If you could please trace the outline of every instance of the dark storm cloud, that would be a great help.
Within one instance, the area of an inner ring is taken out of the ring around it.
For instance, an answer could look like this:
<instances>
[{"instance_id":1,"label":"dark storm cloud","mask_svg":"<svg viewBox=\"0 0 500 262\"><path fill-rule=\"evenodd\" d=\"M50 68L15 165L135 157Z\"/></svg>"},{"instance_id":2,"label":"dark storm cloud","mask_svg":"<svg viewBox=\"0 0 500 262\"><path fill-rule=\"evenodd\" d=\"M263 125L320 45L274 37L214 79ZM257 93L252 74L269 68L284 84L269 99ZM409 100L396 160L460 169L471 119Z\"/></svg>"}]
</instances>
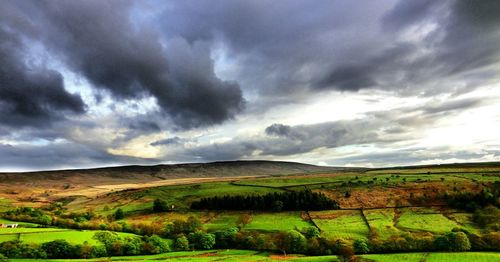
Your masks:
<instances>
[{"instance_id":1,"label":"dark storm cloud","mask_svg":"<svg viewBox=\"0 0 500 262\"><path fill-rule=\"evenodd\" d=\"M279 124L271 124L273 125L269 126L265 129L265 133L269 135L284 136L286 137L287 136L291 133L291 127L287 125Z\"/></svg>"},{"instance_id":2,"label":"dark storm cloud","mask_svg":"<svg viewBox=\"0 0 500 262\"><path fill-rule=\"evenodd\" d=\"M298 99L289 92L306 89L316 82L318 76L325 75L322 68L336 61L352 61L362 57L351 57L356 54L366 54L369 46L375 46L378 40L370 39L376 26L371 19L381 15L388 8L369 1L354 2L348 1L316 1L312 3L307 1L287 1L286 3L278 1L181 1L166 9L162 18L158 20L168 34L179 35L193 41L201 39L216 42L223 42L228 48L228 56L241 66L241 70L237 70L232 77L236 79L246 88L256 90L263 96L272 96L284 101Z\"/></svg>"},{"instance_id":3,"label":"dark storm cloud","mask_svg":"<svg viewBox=\"0 0 500 262\"><path fill-rule=\"evenodd\" d=\"M79 96L68 93L64 88L63 80L61 74L57 72L46 68L42 65L35 65L29 62L24 55L27 50L21 36L10 28L8 23L4 23L0 17L0 125L5 125L14 127L37 126L49 126L53 121L64 119L66 114L82 114L85 110L85 106L82 100Z\"/></svg>"},{"instance_id":4,"label":"dark storm cloud","mask_svg":"<svg viewBox=\"0 0 500 262\"><path fill-rule=\"evenodd\" d=\"M29 2L4 2L4 5L16 10L17 17L11 13L7 20L27 20L29 25L14 23L11 29L42 43L52 54L64 61L65 65L86 78L97 88L107 90L118 99L134 99L151 95L155 97L163 113L170 117L179 127L186 128L217 124L229 119L242 110L244 103L241 91L237 83L224 81L215 76L209 48L197 43L186 44L180 40L171 44L166 52L164 40L151 26L135 22L132 18L135 10L133 4L127 1L33 1L24 12L18 11Z\"/></svg>"},{"instance_id":5,"label":"dark storm cloud","mask_svg":"<svg viewBox=\"0 0 500 262\"><path fill-rule=\"evenodd\" d=\"M494 80L494 77L484 77L485 73L494 74L494 70L482 68L499 62L498 13L500 9L495 1L414 1L387 1L382 4L369 1L289 1L285 3L277 1L184 1L168 7L160 21L168 34L180 35L191 41L202 39L207 41L222 42L227 46L230 57L235 60L242 69L232 75L246 88L256 89L262 96L275 97L281 102L293 101L326 90L356 91L369 88L395 91L405 95L463 92L460 88L469 90L482 83ZM259 106L269 107L276 104L272 99L264 105L261 99ZM300 97L287 94L302 91ZM470 70L482 70L471 74Z\"/></svg>"},{"instance_id":6,"label":"dark storm cloud","mask_svg":"<svg viewBox=\"0 0 500 262\"><path fill-rule=\"evenodd\" d=\"M161 140L156 141L150 144L150 145L154 146L167 145L178 145L184 142L186 140L179 138L181 137L174 136L176 137L173 137Z\"/></svg>"}]
</instances>

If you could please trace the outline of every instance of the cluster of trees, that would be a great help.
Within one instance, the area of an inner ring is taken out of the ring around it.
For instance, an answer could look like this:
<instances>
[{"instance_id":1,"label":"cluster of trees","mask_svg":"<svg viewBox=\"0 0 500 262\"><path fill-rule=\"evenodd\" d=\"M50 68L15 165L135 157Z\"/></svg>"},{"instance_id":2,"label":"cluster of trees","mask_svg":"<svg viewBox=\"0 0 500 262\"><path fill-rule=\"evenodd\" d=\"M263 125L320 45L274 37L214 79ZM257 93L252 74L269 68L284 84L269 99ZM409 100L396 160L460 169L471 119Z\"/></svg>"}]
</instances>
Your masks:
<instances>
[{"instance_id":1,"label":"cluster of trees","mask_svg":"<svg viewBox=\"0 0 500 262\"><path fill-rule=\"evenodd\" d=\"M18 240L8 241L0 243L0 254L8 258L33 258L37 259L54 258L94 258L108 256L152 254L157 254L167 252L171 250L167 241L155 235L148 237L132 237L120 238L116 233L106 232L99 232L94 235L95 239L99 241L100 245L91 245L87 242L80 244L74 245L62 239L48 242L41 244L28 244Z\"/></svg>"},{"instance_id":2,"label":"cluster of trees","mask_svg":"<svg viewBox=\"0 0 500 262\"><path fill-rule=\"evenodd\" d=\"M41 209L29 207L21 207L16 209L7 211L3 215L5 218L17 221L22 221L31 222L43 225L51 225L52 221L52 217L44 213Z\"/></svg>"},{"instance_id":3,"label":"cluster of trees","mask_svg":"<svg viewBox=\"0 0 500 262\"><path fill-rule=\"evenodd\" d=\"M471 250L476 251L496 251L500 250L500 232L492 232L482 235L482 236L467 232L457 228L443 235L433 235L432 233L428 233L416 235L408 233L402 233L398 235L394 235L386 240L381 240L373 231L367 243L369 250L377 253L400 252L434 251L467 251Z\"/></svg>"},{"instance_id":4,"label":"cluster of trees","mask_svg":"<svg viewBox=\"0 0 500 262\"><path fill-rule=\"evenodd\" d=\"M461 209L473 212L479 207L483 207L489 205L500 207L500 182L496 181L492 188L484 188L480 193L474 194L476 193L466 192L458 193L451 195L445 194L445 199L450 206Z\"/></svg>"},{"instance_id":5,"label":"cluster of trees","mask_svg":"<svg viewBox=\"0 0 500 262\"><path fill-rule=\"evenodd\" d=\"M493 231L500 231L500 209L495 206L491 205L488 206L484 208L478 208L475 212L473 218L476 223L482 227Z\"/></svg>"},{"instance_id":6,"label":"cluster of trees","mask_svg":"<svg viewBox=\"0 0 500 262\"><path fill-rule=\"evenodd\" d=\"M325 195L321 193L312 192L310 189L296 192L270 193L263 195L249 195L245 196L239 195L234 196L226 195L219 197L204 198L191 204L192 209L225 210L270 210L278 212L284 210L325 210L338 209L339 205L337 201L330 199Z\"/></svg>"}]
</instances>

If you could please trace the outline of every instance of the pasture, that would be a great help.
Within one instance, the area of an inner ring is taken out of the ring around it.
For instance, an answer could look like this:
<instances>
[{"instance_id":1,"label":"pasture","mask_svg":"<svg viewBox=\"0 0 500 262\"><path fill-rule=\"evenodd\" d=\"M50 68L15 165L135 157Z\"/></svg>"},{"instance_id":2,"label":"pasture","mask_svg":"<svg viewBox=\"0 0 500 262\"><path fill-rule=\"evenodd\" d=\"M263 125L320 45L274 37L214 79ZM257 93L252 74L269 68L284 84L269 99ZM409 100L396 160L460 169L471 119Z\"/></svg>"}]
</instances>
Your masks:
<instances>
[{"instance_id":1,"label":"pasture","mask_svg":"<svg viewBox=\"0 0 500 262\"><path fill-rule=\"evenodd\" d=\"M309 212L313 220L319 227L321 230L323 236L330 238L341 238L354 240L355 239L365 239L368 237L369 231L368 227L362 217L359 211L353 211L334 210L330 211L325 211Z\"/></svg>"},{"instance_id":2,"label":"pasture","mask_svg":"<svg viewBox=\"0 0 500 262\"><path fill-rule=\"evenodd\" d=\"M299 229L312 226L311 224L303 219L300 212L281 212L278 217L275 213L253 213L251 216L251 222L243 228L246 230L254 230L271 232L282 231L286 231L295 229Z\"/></svg>"},{"instance_id":3,"label":"pasture","mask_svg":"<svg viewBox=\"0 0 500 262\"><path fill-rule=\"evenodd\" d=\"M430 262L467 262L471 261L478 262L487 262L500 261L500 252L470 252L452 253L448 252L446 253L440 252L433 252L429 253L416 253L382 254L365 255L360 256L370 261L379 262L399 262L403 261L408 262L419 262L423 261Z\"/></svg>"},{"instance_id":4,"label":"pasture","mask_svg":"<svg viewBox=\"0 0 500 262\"><path fill-rule=\"evenodd\" d=\"M173 252L156 255L111 257L105 261L133 261L152 262L165 260L172 261L224 261L228 262L247 261L282 261L286 258L287 261L302 261L325 262L331 262L340 261L337 256L310 256L296 255L292 254L287 256L271 254L267 252L262 252L246 250L209 250L205 251L191 251ZM405 253L360 255L365 261L384 262L418 262L422 261L431 262L466 262L470 261L479 262L487 262L500 261L500 253L496 252L483 252L449 253L425 253L420 252L416 253ZM12 259L11 262L32 262L39 261L62 262L104 261L101 259L89 259L85 260L77 259L47 259L43 260L37 259Z\"/></svg>"},{"instance_id":5,"label":"pasture","mask_svg":"<svg viewBox=\"0 0 500 262\"><path fill-rule=\"evenodd\" d=\"M80 244L87 242L90 244L98 244L96 240L93 239L94 234L100 231L84 230L76 230L56 228L0 228L0 242L13 240L17 239L27 243L34 243L39 244L59 239L63 239L73 244ZM139 237L136 235L127 233L123 233L119 232L117 236L124 237Z\"/></svg>"},{"instance_id":6,"label":"pasture","mask_svg":"<svg viewBox=\"0 0 500 262\"><path fill-rule=\"evenodd\" d=\"M452 231L455 228L460 228L461 226L455 222L449 219L442 214L436 211L427 209L417 209L413 208L411 209L403 209L400 217L396 224L396 227L410 231L426 231L434 233L443 233Z\"/></svg>"},{"instance_id":7,"label":"pasture","mask_svg":"<svg viewBox=\"0 0 500 262\"><path fill-rule=\"evenodd\" d=\"M394 226L394 222L395 216L394 209L389 208L387 209L364 210L364 213L366 217L371 229L376 232L381 239L388 239L390 236L398 234L400 230Z\"/></svg>"}]
</instances>

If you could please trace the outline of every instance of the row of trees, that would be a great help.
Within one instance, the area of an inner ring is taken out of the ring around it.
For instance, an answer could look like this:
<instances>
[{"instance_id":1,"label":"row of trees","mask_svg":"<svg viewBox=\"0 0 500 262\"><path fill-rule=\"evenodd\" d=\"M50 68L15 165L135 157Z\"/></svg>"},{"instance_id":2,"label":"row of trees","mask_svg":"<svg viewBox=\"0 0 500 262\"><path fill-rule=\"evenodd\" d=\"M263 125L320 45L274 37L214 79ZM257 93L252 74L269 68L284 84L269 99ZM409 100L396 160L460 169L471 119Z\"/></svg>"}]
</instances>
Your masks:
<instances>
[{"instance_id":1,"label":"row of trees","mask_svg":"<svg viewBox=\"0 0 500 262\"><path fill-rule=\"evenodd\" d=\"M248 196L237 195L233 196L227 195L220 197L217 196L209 198L204 198L191 204L192 209L225 210L270 210L278 212L284 210L322 210L339 209L339 203L329 198L325 194L313 192L310 189L296 192L270 193L263 195L246 195Z\"/></svg>"},{"instance_id":2,"label":"row of trees","mask_svg":"<svg viewBox=\"0 0 500 262\"><path fill-rule=\"evenodd\" d=\"M34 258L38 259L53 258L92 258L110 256L152 254L157 254L171 251L167 241L155 235L148 237L132 237L120 238L116 233L106 232L98 232L93 236L101 245L91 245L87 242L80 244L74 245L62 239L48 242L41 244L28 244L18 240L8 241L0 243L0 254L9 258Z\"/></svg>"}]
</instances>

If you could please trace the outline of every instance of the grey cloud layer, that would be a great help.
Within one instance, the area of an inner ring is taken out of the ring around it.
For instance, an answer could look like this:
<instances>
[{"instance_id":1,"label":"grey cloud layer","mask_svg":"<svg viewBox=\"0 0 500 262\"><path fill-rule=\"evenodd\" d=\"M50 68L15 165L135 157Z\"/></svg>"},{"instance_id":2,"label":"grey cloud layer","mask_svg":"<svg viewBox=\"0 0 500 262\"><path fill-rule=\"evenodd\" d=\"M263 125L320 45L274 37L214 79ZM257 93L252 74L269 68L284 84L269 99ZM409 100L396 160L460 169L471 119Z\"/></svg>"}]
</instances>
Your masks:
<instances>
[{"instance_id":1,"label":"grey cloud layer","mask_svg":"<svg viewBox=\"0 0 500 262\"><path fill-rule=\"evenodd\" d=\"M181 128L189 128L208 125L218 124L232 117L243 109L244 103L238 83L223 81L215 76L209 48L200 43L189 44L181 40L174 42L166 49L160 35L147 25L136 24L130 19L134 8L129 1L18 1L7 1L2 4L3 12L9 14L5 19L11 30L33 41L40 41L49 53L62 60L67 67L89 80L95 88L107 90L118 99L134 99L150 95L154 96L163 112L168 116ZM58 84L62 90L61 76L52 71L58 77L50 76L51 71L45 70L45 77L52 81L51 85ZM2 85L5 88L15 88L23 83L13 81ZM7 68L15 61L2 61ZM22 20L25 23L14 23Z\"/></svg>"},{"instance_id":2,"label":"grey cloud layer","mask_svg":"<svg viewBox=\"0 0 500 262\"><path fill-rule=\"evenodd\" d=\"M468 92L484 84L498 82L500 54L500 1L430 1L426 0L346 1L236 1L232 0L168 1L67 1L6 0L0 2L0 138L9 141L69 141L65 144L34 146L3 145L0 156L13 163L23 163L43 154L44 148L53 153L38 161L32 161L33 166L48 167L64 160L74 164L134 161L129 158L118 159L106 151L107 147L117 148L138 137L168 131L172 137L149 144L158 147L177 147L177 155L165 160L223 160L254 156L284 157L312 152L318 149L370 143L388 144L413 138L418 127L431 125L442 118L483 104L486 100L468 99L431 103L421 108L408 108L390 112L372 112L363 118L312 125L289 126L277 123L263 130L262 137L234 137L228 142L184 148L184 143L197 144L190 138L182 138L181 133L189 129L205 130L208 126L219 125L242 114L253 118L263 117L272 107L295 102L303 102L333 91L356 92L368 89L388 91L402 98L426 95L450 95ZM102 94L117 102L153 97L160 110L128 117L117 113L104 120L90 113L88 101L69 91L63 78L68 71L89 83L94 95ZM115 130L105 134L120 134L112 141L102 142L107 138L95 137L95 141L78 140L71 136L71 129L93 130L105 127ZM65 158L65 154L75 154L75 162ZM72 151L64 147L76 147L82 150Z\"/></svg>"},{"instance_id":3,"label":"grey cloud layer","mask_svg":"<svg viewBox=\"0 0 500 262\"><path fill-rule=\"evenodd\" d=\"M82 114L85 110L85 105L80 97L69 93L64 89L62 77L58 72L30 63L27 57L23 56L27 48L21 36L17 32L13 32L8 23L2 23L0 26L0 125L16 127L33 126L46 126L55 120L64 118L66 114Z\"/></svg>"},{"instance_id":4,"label":"grey cloud layer","mask_svg":"<svg viewBox=\"0 0 500 262\"><path fill-rule=\"evenodd\" d=\"M473 108L497 102L496 100L490 100L480 97L437 102L438 101L423 105L410 107L406 107L395 110L371 112L363 118L330 122L308 125L301 125L291 126L277 123L269 126L264 130L265 136L250 137L236 137L229 141L221 143L216 143L191 149L185 149L192 155L202 159L214 160L286 156L309 153L322 148L334 148L352 145L376 144L382 147L390 147L399 142L419 139L421 131L433 126L441 119L456 115L466 108ZM174 141L170 139L154 143L158 146L168 146ZM181 144L182 139L175 138L176 145Z\"/></svg>"}]
</instances>

